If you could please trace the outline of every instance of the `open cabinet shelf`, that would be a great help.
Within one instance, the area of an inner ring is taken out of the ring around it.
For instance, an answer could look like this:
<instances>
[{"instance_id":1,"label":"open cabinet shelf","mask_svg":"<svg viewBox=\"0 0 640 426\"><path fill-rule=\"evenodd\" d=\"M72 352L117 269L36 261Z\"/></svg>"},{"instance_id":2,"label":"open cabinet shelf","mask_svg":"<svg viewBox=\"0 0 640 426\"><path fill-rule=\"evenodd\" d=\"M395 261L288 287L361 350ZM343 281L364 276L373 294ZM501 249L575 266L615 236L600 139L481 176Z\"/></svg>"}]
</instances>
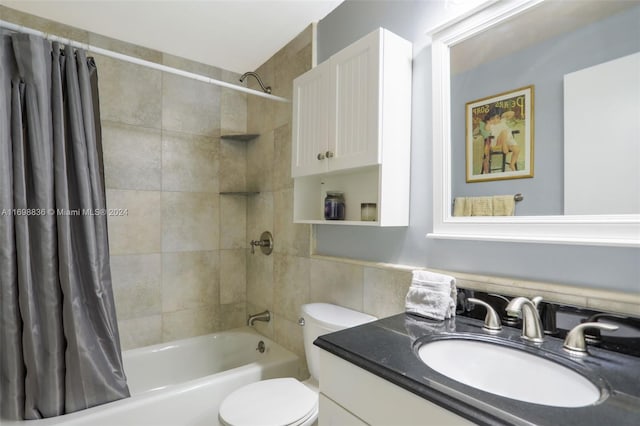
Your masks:
<instances>
[{"instance_id":1,"label":"open cabinet shelf","mask_svg":"<svg viewBox=\"0 0 640 426\"><path fill-rule=\"evenodd\" d=\"M337 220L301 220L295 223L310 224L316 224L333 225L344 226L342 225L363 226L380 226L380 223L377 221L359 221Z\"/></svg>"},{"instance_id":2,"label":"open cabinet shelf","mask_svg":"<svg viewBox=\"0 0 640 426\"><path fill-rule=\"evenodd\" d=\"M383 165L376 165L338 172L295 178L294 183L294 223L337 225L376 226L408 226L408 188L392 185L392 179L387 179L387 184L383 186L382 181L384 170ZM327 191L339 191L344 193L345 203L345 220L324 220L324 201ZM376 203L377 221L361 221L361 203Z\"/></svg>"}]
</instances>

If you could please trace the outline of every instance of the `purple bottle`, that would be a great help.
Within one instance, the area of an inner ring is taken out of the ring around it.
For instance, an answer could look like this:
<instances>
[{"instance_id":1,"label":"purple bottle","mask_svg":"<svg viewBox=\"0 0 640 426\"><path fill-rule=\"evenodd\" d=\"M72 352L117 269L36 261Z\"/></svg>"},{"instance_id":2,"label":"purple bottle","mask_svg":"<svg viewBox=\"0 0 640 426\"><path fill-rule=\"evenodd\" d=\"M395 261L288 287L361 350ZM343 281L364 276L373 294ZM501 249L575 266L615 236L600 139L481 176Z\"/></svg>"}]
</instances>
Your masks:
<instances>
[{"instance_id":1,"label":"purple bottle","mask_svg":"<svg viewBox=\"0 0 640 426\"><path fill-rule=\"evenodd\" d=\"M344 196L343 192L337 191L328 191L324 201L324 216L325 220L345 220L345 205Z\"/></svg>"}]
</instances>

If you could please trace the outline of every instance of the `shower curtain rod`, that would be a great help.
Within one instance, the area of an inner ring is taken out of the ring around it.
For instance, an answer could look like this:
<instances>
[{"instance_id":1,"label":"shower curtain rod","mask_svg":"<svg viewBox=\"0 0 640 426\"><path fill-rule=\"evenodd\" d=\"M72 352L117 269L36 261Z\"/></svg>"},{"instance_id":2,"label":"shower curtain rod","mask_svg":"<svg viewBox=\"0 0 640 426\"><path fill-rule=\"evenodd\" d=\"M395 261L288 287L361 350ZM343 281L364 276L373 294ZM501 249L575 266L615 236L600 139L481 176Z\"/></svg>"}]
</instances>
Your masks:
<instances>
[{"instance_id":1,"label":"shower curtain rod","mask_svg":"<svg viewBox=\"0 0 640 426\"><path fill-rule=\"evenodd\" d=\"M134 57L84 43L79 42L47 33L27 27L9 22L0 20L0 27L13 31L23 33L39 36L51 41L59 42L75 48L83 49L94 53L165 72L203 82L220 86L234 90L280 102L291 102L288 99L226 82L164 65Z\"/></svg>"}]
</instances>

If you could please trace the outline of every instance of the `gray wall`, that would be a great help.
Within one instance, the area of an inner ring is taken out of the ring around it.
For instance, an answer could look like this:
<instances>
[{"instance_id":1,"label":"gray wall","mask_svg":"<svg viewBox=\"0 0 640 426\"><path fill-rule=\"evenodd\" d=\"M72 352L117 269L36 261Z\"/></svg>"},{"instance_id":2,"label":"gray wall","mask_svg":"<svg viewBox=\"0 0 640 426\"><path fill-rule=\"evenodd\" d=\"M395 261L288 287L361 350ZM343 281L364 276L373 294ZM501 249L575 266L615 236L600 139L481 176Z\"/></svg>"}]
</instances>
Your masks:
<instances>
[{"instance_id":1,"label":"gray wall","mask_svg":"<svg viewBox=\"0 0 640 426\"><path fill-rule=\"evenodd\" d=\"M317 253L321 254L482 274L551 282L562 284L640 293L640 250L626 248L443 240L426 239L424 235L432 230L432 200L431 51L424 35L425 31L447 18L452 12L445 9L443 2L346 1L318 24L318 62L322 62L334 53L379 27L384 27L414 43L412 110L412 151L410 225L406 228L379 229L325 225L316 226Z\"/></svg>"},{"instance_id":2,"label":"gray wall","mask_svg":"<svg viewBox=\"0 0 640 426\"><path fill-rule=\"evenodd\" d=\"M453 160L452 179L452 196L478 196L500 194L522 193L526 198L517 205L516 214L525 216L563 214L564 150L563 146L564 128L563 78L565 74L640 51L640 6L626 12L615 15L567 34L544 41L538 44L482 65L452 77L452 156ZM529 85L534 85L534 159L534 179L517 179L486 182L466 183L465 166L465 103ZM589 173L607 173L606 167L599 171L590 170Z\"/></svg>"}]
</instances>

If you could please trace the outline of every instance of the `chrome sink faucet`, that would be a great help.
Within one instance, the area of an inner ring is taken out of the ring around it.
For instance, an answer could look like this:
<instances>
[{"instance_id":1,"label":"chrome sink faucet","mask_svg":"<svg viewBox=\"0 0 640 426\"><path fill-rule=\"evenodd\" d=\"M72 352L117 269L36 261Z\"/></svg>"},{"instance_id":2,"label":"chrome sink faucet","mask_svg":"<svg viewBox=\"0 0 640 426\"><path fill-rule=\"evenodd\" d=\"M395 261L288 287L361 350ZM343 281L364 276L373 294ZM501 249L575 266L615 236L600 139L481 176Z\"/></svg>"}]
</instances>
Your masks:
<instances>
[{"instance_id":1,"label":"chrome sink faucet","mask_svg":"<svg viewBox=\"0 0 640 426\"><path fill-rule=\"evenodd\" d=\"M543 299L540 296L530 300L524 297L516 297L510 301L506 308L507 313L513 315L522 315L522 338L535 343L541 343L543 340L543 329L537 308L537 304Z\"/></svg>"}]
</instances>

